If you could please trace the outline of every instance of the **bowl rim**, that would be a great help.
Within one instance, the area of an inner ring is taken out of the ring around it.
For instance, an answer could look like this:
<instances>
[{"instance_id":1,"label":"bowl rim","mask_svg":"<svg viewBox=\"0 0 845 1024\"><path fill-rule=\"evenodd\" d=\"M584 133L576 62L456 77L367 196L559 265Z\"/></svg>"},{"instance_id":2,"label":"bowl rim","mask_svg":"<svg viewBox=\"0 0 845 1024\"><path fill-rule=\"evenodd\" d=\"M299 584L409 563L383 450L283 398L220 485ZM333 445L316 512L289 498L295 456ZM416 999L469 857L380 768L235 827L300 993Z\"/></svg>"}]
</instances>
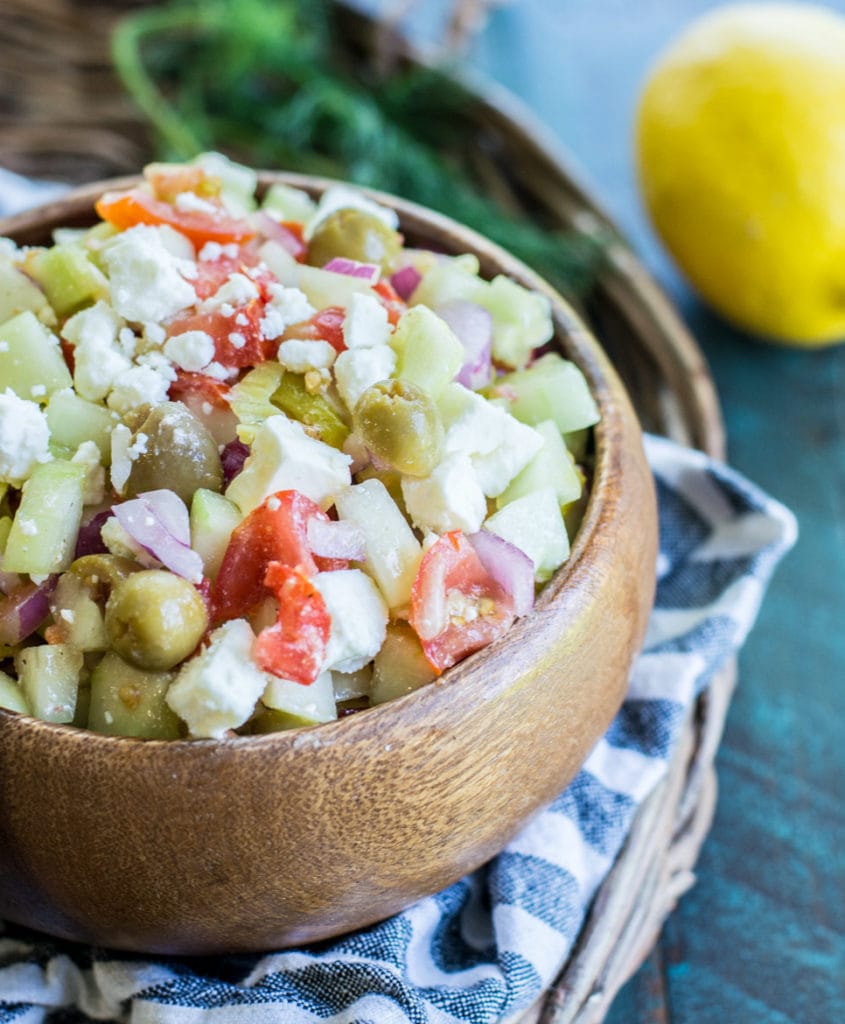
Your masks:
<instances>
[{"instance_id":1,"label":"bowl rim","mask_svg":"<svg viewBox=\"0 0 845 1024\"><path fill-rule=\"evenodd\" d=\"M255 751L329 745L355 738L356 732L371 731L402 709L424 709L446 691L459 686L501 642L530 629L534 618L574 592L573 578L584 572L585 557L602 538L608 527L601 510L613 494L612 439L618 431L621 414L616 407L620 401L630 404L625 388L596 337L570 303L534 270L480 233L443 214L390 193L335 178L284 171L257 170L259 198L272 183L281 182L316 195L335 185L349 186L369 198L397 211L400 231L407 228L424 237L427 232L438 232L462 243L448 250L451 256L469 252L479 256L482 276L489 278L490 268L549 298L555 328L554 343L583 372L602 416L593 431L593 470L587 504L566 561L542 588L532 609L491 644L467 656L428 684L384 703L335 720L272 733L205 738L151 739L105 734L64 723L48 722L30 715L0 707L0 725L19 725L29 735L105 749L121 749L130 756L148 756L161 749L183 757L189 749L198 756L223 750ZM70 189L60 197L0 220L0 238L48 232L65 225L70 214L80 223L95 219L93 203L102 193L129 188L143 180L140 175L123 175Z\"/></svg>"}]
</instances>

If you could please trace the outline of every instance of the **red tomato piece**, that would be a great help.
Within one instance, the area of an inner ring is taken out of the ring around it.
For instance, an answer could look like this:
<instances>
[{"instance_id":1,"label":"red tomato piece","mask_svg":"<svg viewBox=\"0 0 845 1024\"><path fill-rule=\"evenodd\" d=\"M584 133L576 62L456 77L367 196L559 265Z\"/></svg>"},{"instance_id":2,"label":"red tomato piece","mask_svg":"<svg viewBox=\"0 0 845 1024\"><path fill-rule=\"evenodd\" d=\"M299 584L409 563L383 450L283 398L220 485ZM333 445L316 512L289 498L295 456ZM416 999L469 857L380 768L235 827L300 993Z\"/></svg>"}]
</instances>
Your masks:
<instances>
[{"instance_id":1,"label":"red tomato piece","mask_svg":"<svg viewBox=\"0 0 845 1024\"><path fill-rule=\"evenodd\" d=\"M231 217L220 204L213 213L202 210L181 210L138 187L123 193L107 193L99 199L95 205L96 211L101 218L119 229L124 230L140 224L153 225L169 225L189 238L197 248L210 241L215 241L221 244L245 242L257 233L248 221Z\"/></svg>"},{"instance_id":2,"label":"red tomato piece","mask_svg":"<svg viewBox=\"0 0 845 1024\"><path fill-rule=\"evenodd\" d=\"M406 302L400 297L388 279L380 279L372 288L379 298L387 311L389 321L391 325L395 326L408 307Z\"/></svg>"},{"instance_id":3,"label":"red tomato piece","mask_svg":"<svg viewBox=\"0 0 845 1024\"><path fill-rule=\"evenodd\" d=\"M167 329L169 337L189 331L201 331L207 333L214 342L214 360L229 369L254 366L266 360L271 353L271 346L262 335L261 322L265 314L265 304L259 299L254 299L244 305L235 307L231 315L227 316L219 309L206 312L180 314L170 321Z\"/></svg>"},{"instance_id":4,"label":"red tomato piece","mask_svg":"<svg viewBox=\"0 0 845 1024\"><path fill-rule=\"evenodd\" d=\"M275 675L306 685L312 684L319 674L324 661L330 633L331 619L321 594L301 568L291 567L275 561L268 564L263 584L276 595L279 610L277 622L259 633L253 648L253 654L260 668Z\"/></svg>"},{"instance_id":5,"label":"red tomato piece","mask_svg":"<svg viewBox=\"0 0 845 1024\"><path fill-rule=\"evenodd\" d=\"M419 637L426 657L436 670L441 672L474 651L486 646L506 631L515 619L512 597L488 574L472 546L461 531L452 531L439 538L425 554L412 587L410 623Z\"/></svg>"},{"instance_id":6,"label":"red tomato piece","mask_svg":"<svg viewBox=\"0 0 845 1024\"><path fill-rule=\"evenodd\" d=\"M245 517L232 533L211 593L212 621L216 625L228 620L248 615L257 609L268 595L264 580L270 563L274 562L300 569L309 577L318 571L347 568L348 560L314 557L308 542L307 525L312 517L328 520L328 516L316 504L298 491L288 490L272 495Z\"/></svg>"},{"instance_id":7,"label":"red tomato piece","mask_svg":"<svg viewBox=\"0 0 845 1024\"><path fill-rule=\"evenodd\" d=\"M208 376L202 373L177 370L175 379L169 387L168 396L171 400L184 402L190 408L195 402L206 402L217 409L230 409L228 398L231 388L227 383Z\"/></svg>"},{"instance_id":8,"label":"red tomato piece","mask_svg":"<svg viewBox=\"0 0 845 1024\"><path fill-rule=\"evenodd\" d=\"M192 282L195 288L198 299L203 300L215 294L220 287L225 284L231 274L252 271L261 262L257 250L252 244L239 246L236 255L221 253L215 260L200 259L197 264L197 276ZM256 280L256 286L261 288L261 284Z\"/></svg>"},{"instance_id":9,"label":"red tomato piece","mask_svg":"<svg viewBox=\"0 0 845 1024\"><path fill-rule=\"evenodd\" d=\"M285 337L312 340L324 340L329 342L335 350L339 353L345 350L346 346L343 336L343 324L345 317L345 310L341 307L326 307L307 321L290 327L285 331Z\"/></svg>"}]
</instances>

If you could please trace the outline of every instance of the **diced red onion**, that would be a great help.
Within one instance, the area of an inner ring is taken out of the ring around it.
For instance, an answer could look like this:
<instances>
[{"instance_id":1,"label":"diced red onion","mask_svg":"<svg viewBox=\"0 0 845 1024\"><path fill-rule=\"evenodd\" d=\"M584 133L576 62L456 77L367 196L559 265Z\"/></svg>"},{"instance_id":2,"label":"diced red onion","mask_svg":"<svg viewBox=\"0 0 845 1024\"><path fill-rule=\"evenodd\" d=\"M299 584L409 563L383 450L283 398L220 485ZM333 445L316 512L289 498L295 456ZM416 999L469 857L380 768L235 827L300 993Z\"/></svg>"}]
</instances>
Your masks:
<instances>
[{"instance_id":1,"label":"diced red onion","mask_svg":"<svg viewBox=\"0 0 845 1024\"><path fill-rule=\"evenodd\" d=\"M523 551L492 532L483 529L468 537L485 569L496 582L513 597L514 611L518 617L525 614L533 608L535 591L534 582L534 565L532 559Z\"/></svg>"},{"instance_id":2,"label":"diced red onion","mask_svg":"<svg viewBox=\"0 0 845 1024\"><path fill-rule=\"evenodd\" d=\"M194 583L200 582L203 575L203 563L199 555L189 547L190 530L187 509L176 494L169 491L152 491L114 506L113 511L121 526L141 547L174 573L183 577Z\"/></svg>"},{"instance_id":3,"label":"diced red onion","mask_svg":"<svg viewBox=\"0 0 845 1024\"><path fill-rule=\"evenodd\" d=\"M253 221L254 225L264 237L279 244L292 256L297 260L305 254L306 246L296 234L284 225L280 223L264 211L256 211L253 215Z\"/></svg>"},{"instance_id":4,"label":"diced red onion","mask_svg":"<svg viewBox=\"0 0 845 1024\"><path fill-rule=\"evenodd\" d=\"M18 644L34 633L47 617L50 611L49 598L56 584L56 576L50 576L43 584L37 584L31 581L26 581L0 601L0 643L11 646Z\"/></svg>"},{"instance_id":5,"label":"diced red onion","mask_svg":"<svg viewBox=\"0 0 845 1024\"><path fill-rule=\"evenodd\" d=\"M395 291L402 299L407 301L411 296L421 280L422 274L412 265L408 264L392 274L390 278L390 282Z\"/></svg>"},{"instance_id":6,"label":"diced red onion","mask_svg":"<svg viewBox=\"0 0 845 1024\"><path fill-rule=\"evenodd\" d=\"M321 519L315 516L307 521L307 537L310 548L315 555L327 558L361 561L366 557L366 547L364 533L358 525L350 521L341 520L337 521Z\"/></svg>"},{"instance_id":7,"label":"diced red onion","mask_svg":"<svg viewBox=\"0 0 845 1024\"><path fill-rule=\"evenodd\" d=\"M93 554L106 553L108 550L101 537L101 531L104 524L114 514L110 508L96 514L86 523L81 526L78 534L74 556L78 558Z\"/></svg>"},{"instance_id":8,"label":"diced red onion","mask_svg":"<svg viewBox=\"0 0 845 1024\"><path fill-rule=\"evenodd\" d=\"M221 454L221 461L225 487L242 471L244 463L250 452L249 446L236 438L225 445Z\"/></svg>"},{"instance_id":9,"label":"diced red onion","mask_svg":"<svg viewBox=\"0 0 845 1024\"><path fill-rule=\"evenodd\" d=\"M342 257L334 257L321 268L326 271L364 280L371 284L376 284L380 276L380 267L375 264L365 263Z\"/></svg>"},{"instance_id":10,"label":"diced red onion","mask_svg":"<svg viewBox=\"0 0 845 1024\"><path fill-rule=\"evenodd\" d=\"M437 307L435 311L450 327L463 346L465 355L463 364L455 378L458 383L474 390L489 385L492 375L492 338L493 328L492 317L489 311L476 303L464 300L453 300Z\"/></svg>"}]
</instances>

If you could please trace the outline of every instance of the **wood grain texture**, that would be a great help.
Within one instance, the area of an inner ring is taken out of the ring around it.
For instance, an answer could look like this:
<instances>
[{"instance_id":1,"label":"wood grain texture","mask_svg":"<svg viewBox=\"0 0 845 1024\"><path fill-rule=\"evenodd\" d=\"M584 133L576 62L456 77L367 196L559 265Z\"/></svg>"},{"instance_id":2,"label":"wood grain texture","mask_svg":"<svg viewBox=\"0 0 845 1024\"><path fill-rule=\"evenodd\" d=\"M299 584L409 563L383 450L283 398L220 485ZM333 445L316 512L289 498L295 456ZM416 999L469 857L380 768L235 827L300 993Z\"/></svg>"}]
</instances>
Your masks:
<instances>
[{"instance_id":1,"label":"wood grain texture","mask_svg":"<svg viewBox=\"0 0 845 1024\"><path fill-rule=\"evenodd\" d=\"M543 592L534 610L497 642L410 696L324 726L267 736L217 741L141 742L93 734L0 712L0 916L63 936L134 950L189 953L269 949L320 939L371 923L456 880L493 856L538 809L554 798L571 778L622 702L631 661L642 639L653 595L657 532L654 491L633 409L608 360L568 306L516 261L472 233L408 203L394 203L408 241L478 254L485 274L503 273L549 294L561 348L582 367L600 408L590 500L569 560ZM33 242L53 225L83 218L98 187L6 223L0 230Z\"/></svg>"}]
</instances>

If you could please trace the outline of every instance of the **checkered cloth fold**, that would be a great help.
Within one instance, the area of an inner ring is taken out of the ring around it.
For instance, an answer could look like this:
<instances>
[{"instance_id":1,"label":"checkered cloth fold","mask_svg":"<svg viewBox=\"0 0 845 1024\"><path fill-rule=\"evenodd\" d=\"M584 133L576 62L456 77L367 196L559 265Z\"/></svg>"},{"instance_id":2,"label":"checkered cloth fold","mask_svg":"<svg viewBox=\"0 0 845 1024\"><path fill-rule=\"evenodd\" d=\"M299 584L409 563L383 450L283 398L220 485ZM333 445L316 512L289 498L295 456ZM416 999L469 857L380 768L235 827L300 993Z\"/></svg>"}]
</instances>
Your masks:
<instances>
[{"instance_id":1,"label":"checkered cloth fold","mask_svg":"<svg viewBox=\"0 0 845 1024\"><path fill-rule=\"evenodd\" d=\"M51 939L11 925L0 927L0 1023L126 1021L133 1024L472 1024L498 1022L529 1006L548 987L567 959L593 897L621 849L639 806L664 773L691 705L722 664L737 653L753 623L772 571L796 538L793 515L731 469L662 438L647 437L647 454L657 482L660 522L657 596L643 651L634 665L624 706L571 785L494 860L470 876L388 920L345 937L294 950L258 955L206 958L140 957Z\"/></svg>"}]
</instances>

